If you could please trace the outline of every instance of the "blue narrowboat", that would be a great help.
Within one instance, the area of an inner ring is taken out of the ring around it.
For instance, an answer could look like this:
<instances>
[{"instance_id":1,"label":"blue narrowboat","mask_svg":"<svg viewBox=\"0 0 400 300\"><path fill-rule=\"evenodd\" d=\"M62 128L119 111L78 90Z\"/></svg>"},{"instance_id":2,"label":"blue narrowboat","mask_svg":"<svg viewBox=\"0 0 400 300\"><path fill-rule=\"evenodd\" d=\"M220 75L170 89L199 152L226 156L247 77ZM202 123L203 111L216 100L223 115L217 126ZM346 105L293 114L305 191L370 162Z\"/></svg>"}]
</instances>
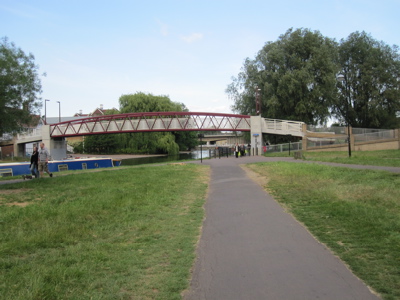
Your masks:
<instances>
[{"instance_id":1,"label":"blue narrowboat","mask_svg":"<svg viewBox=\"0 0 400 300\"><path fill-rule=\"evenodd\" d=\"M83 158L79 159L73 159L59 160L49 161L48 166L50 172L56 172L70 170L79 170L88 169L105 168L117 166L121 164L121 160L114 160L111 158ZM16 162L14 163L4 163L0 164L0 176L7 176L30 175L30 162Z\"/></svg>"}]
</instances>

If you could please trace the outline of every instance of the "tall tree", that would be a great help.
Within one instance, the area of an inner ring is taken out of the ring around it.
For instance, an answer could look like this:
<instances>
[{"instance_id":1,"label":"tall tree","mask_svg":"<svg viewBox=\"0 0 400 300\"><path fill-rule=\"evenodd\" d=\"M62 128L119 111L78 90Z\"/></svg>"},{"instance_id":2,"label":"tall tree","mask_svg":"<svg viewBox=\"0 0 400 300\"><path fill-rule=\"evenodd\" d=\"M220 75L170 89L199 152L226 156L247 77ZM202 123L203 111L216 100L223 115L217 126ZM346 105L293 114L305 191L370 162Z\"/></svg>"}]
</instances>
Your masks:
<instances>
[{"instance_id":1,"label":"tall tree","mask_svg":"<svg viewBox=\"0 0 400 300\"><path fill-rule=\"evenodd\" d=\"M268 42L259 52L254 60L247 58L242 69L237 78L233 78L233 82L228 87L226 91L234 101L233 110L243 114L255 114L255 106L256 89L260 89L263 117L303 121L309 124L325 123L330 114L329 108L335 99L336 93L335 75L338 71L337 60L337 45L334 40L324 37L317 31L313 31L306 29L289 30L275 42Z\"/></svg>"},{"instance_id":2,"label":"tall tree","mask_svg":"<svg viewBox=\"0 0 400 300\"><path fill-rule=\"evenodd\" d=\"M184 148L188 146L182 144L178 145L178 143L188 142L187 138L195 138L191 135L186 134L176 134L168 132L154 132L152 133L143 133L127 134L121 135L121 138L126 147L135 151L150 153L160 153L177 154L180 148ZM140 92L134 94L122 95L119 100L121 113L138 112L156 112L179 111L186 109L183 104L171 101L168 96L157 96ZM176 139L175 135L179 136L179 139Z\"/></svg>"},{"instance_id":3,"label":"tall tree","mask_svg":"<svg viewBox=\"0 0 400 300\"><path fill-rule=\"evenodd\" d=\"M150 94L146 94L142 92L138 92L133 94L122 95L119 100L120 108L121 113L140 112L155 112L178 111L182 111L181 103L172 102L168 96L158 96Z\"/></svg>"},{"instance_id":4,"label":"tall tree","mask_svg":"<svg viewBox=\"0 0 400 300\"><path fill-rule=\"evenodd\" d=\"M114 153L121 148L120 140L116 134L104 134L100 135L91 135L85 136L84 141L73 146L87 153L106 154L110 154ZM118 110L111 109L104 112L106 115L119 114Z\"/></svg>"},{"instance_id":5,"label":"tall tree","mask_svg":"<svg viewBox=\"0 0 400 300\"><path fill-rule=\"evenodd\" d=\"M32 114L37 113L41 105L38 96L41 92L41 84L38 72L39 67L34 62L34 56L31 54L25 54L21 49L16 47L14 43L10 43L6 37L0 39L0 134L7 132L12 132L19 131L25 125L29 124L32 119Z\"/></svg>"},{"instance_id":6,"label":"tall tree","mask_svg":"<svg viewBox=\"0 0 400 300\"><path fill-rule=\"evenodd\" d=\"M187 151L192 149L198 145L199 145L199 142L197 137L198 133L197 131L176 131L171 133L175 136L175 141L178 145L179 146L179 150L183 151ZM182 111L185 112L189 112L189 110L184 103L178 103L180 106Z\"/></svg>"},{"instance_id":7,"label":"tall tree","mask_svg":"<svg viewBox=\"0 0 400 300\"><path fill-rule=\"evenodd\" d=\"M112 154L116 152L119 148L119 141L115 134L104 134L100 135L90 135L85 137L84 143L80 142L83 146L78 145L77 149L82 149L85 153L108 154Z\"/></svg>"},{"instance_id":8,"label":"tall tree","mask_svg":"<svg viewBox=\"0 0 400 300\"><path fill-rule=\"evenodd\" d=\"M400 109L400 58L397 46L389 46L383 42L380 42L374 39L368 34L364 32L356 32L349 35L347 39L341 41L339 48L339 58L342 69L341 73L344 77L344 81L338 83L339 95L338 99L333 108L333 112L337 118L343 122L348 122L352 127L373 128L397 128L400 124L396 114Z\"/></svg>"}]
</instances>

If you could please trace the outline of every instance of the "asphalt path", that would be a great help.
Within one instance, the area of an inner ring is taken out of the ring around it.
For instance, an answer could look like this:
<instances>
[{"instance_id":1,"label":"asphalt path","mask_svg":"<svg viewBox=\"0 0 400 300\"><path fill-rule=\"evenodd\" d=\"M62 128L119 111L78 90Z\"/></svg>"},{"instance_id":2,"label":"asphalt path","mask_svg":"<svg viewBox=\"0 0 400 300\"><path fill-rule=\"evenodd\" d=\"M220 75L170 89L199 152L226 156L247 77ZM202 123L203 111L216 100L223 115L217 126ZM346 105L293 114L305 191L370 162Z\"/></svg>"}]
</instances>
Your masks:
<instances>
[{"instance_id":1,"label":"asphalt path","mask_svg":"<svg viewBox=\"0 0 400 300\"><path fill-rule=\"evenodd\" d=\"M197 251L197 257L192 276L190 289L184 293L184 300L216 299L220 300L249 299L364 299L380 299L344 265L345 264L320 243L298 222L289 214L258 184L248 177L246 173L239 165L245 163L283 160L252 156L250 157L203 160L203 164L211 165L211 177L208 198L205 205L205 218ZM283 159L295 162L302 162L289 159Z\"/></svg>"}]
</instances>

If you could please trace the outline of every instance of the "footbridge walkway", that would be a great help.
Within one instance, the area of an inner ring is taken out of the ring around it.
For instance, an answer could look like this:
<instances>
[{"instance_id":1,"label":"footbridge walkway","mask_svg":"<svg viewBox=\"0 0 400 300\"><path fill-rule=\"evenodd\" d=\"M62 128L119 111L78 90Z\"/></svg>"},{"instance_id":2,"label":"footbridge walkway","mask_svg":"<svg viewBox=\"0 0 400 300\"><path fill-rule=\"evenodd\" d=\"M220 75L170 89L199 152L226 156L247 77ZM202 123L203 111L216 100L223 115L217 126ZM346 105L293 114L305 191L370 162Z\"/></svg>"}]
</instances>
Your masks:
<instances>
[{"instance_id":1,"label":"footbridge walkway","mask_svg":"<svg viewBox=\"0 0 400 300\"><path fill-rule=\"evenodd\" d=\"M289 135L303 137L304 122L300 122L262 118L261 116L254 116L231 114L196 112L146 112L144 113L133 113L109 115L83 118L49 125L43 125L40 130L36 130L18 135L14 142L15 153L19 154L24 152L24 145L31 142L42 141L49 147L52 157L56 159L62 158L66 156L66 145L65 138L69 137L104 134L110 134L134 132L155 132L178 131L232 131L251 132L251 143L253 147L259 149L256 153L262 153L261 148L263 144L262 137L262 133Z\"/></svg>"}]
</instances>

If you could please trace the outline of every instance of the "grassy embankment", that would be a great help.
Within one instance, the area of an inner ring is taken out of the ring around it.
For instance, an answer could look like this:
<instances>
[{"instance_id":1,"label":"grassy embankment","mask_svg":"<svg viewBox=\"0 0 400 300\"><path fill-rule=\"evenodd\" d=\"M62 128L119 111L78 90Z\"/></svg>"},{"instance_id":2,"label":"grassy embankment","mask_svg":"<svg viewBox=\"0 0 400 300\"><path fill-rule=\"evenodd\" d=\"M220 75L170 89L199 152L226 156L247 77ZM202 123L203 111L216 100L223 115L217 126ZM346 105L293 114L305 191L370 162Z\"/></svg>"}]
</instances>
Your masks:
<instances>
[{"instance_id":1,"label":"grassy embankment","mask_svg":"<svg viewBox=\"0 0 400 300\"><path fill-rule=\"evenodd\" d=\"M309 229L312 234L320 241L324 243L347 264L357 276L363 280L385 299L400 299L400 174L368 170L359 170L312 164L296 164L283 162L248 165L250 168L268 179L267 189L277 200L284 207ZM379 151L374 153L354 153L361 156L357 161L367 164L387 165L387 161L392 161L389 165L397 165L398 156L394 157L396 152L385 154ZM318 155L313 153L313 159L323 161L329 154ZM348 158L343 157L340 162L345 162ZM351 164L357 159L351 157ZM305 153L306 158L309 158L309 153Z\"/></svg>"},{"instance_id":2,"label":"grassy embankment","mask_svg":"<svg viewBox=\"0 0 400 300\"><path fill-rule=\"evenodd\" d=\"M209 169L205 166L176 164L156 167L138 167L92 172L34 180L0 186L0 299L180 299L180 293L188 287L190 272L195 256L195 248L203 218L203 205L206 194Z\"/></svg>"},{"instance_id":3,"label":"grassy embankment","mask_svg":"<svg viewBox=\"0 0 400 300\"><path fill-rule=\"evenodd\" d=\"M379 151L353 151L351 157L348 157L348 151L314 152L303 152L303 156L305 160L329 162L349 164L369 165L384 166L400 167L400 150L383 150ZM288 151L285 152L267 153L266 157L288 157L289 155ZM295 152L291 151L292 158Z\"/></svg>"}]
</instances>

